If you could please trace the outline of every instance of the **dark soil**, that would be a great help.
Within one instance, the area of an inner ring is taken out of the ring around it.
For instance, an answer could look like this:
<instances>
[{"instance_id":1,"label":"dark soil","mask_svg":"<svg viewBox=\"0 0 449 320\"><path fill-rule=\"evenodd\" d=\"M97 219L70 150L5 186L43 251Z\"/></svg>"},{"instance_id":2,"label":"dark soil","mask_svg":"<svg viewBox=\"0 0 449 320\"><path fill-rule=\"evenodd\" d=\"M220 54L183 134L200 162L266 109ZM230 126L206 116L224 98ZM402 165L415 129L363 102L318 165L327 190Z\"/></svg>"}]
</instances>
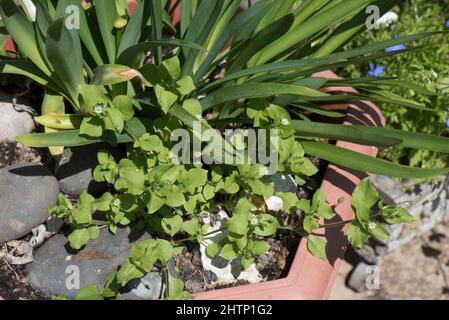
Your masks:
<instances>
[{"instance_id":1,"label":"dark soil","mask_svg":"<svg viewBox=\"0 0 449 320\"><path fill-rule=\"evenodd\" d=\"M0 169L7 166L22 162L40 162L42 157L40 153L37 149L30 148L19 143L11 142L13 143L0 143Z\"/></svg>"},{"instance_id":2,"label":"dark soil","mask_svg":"<svg viewBox=\"0 0 449 320\"><path fill-rule=\"evenodd\" d=\"M263 282L275 280L287 277L289 271L302 238L295 233L288 231L283 231L278 233L273 237L266 239L271 247L270 251L263 255L258 255L255 260L256 268L262 276ZM188 245L184 253L176 258L176 266L180 272L181 279L185 282L186 290L193 294L213 290L232 287L249 284L247 281L237 281L233 284L212 284L217 280L214 274L203 269L198 245ZM317 174L308 181L308 185L312 190L299 188L297 194L299 198L304 198L309 199L315 190L319 188L327 167L327 163L317 158L312 158L313 163L319 168L319 173ZM281 219L285 221L292 218L288 216L282 215ZM300 217L300 211L296 214ZM211 221L215 217L212 214Z\"/></svg>"},{"instance_id":3,"label":"dark soil","mask_svg":"<svg viewBox=\"0 0 449 320\"><path fill-rule=\"evenodd\" d=\"M0 296L5 299L10 300L42 300L47 298L44 295L27 283L25 276L25 266L10 266L4 263L0 262Z\"/></svg>"},{"instance_id":4,"label":"dark soil","mask_svg":"<svg viewBox=\"0 0 449 320\"><path fill-rule=\"evenodd\" d=\"M256 267L262 276L264 281L270 281L286 277L290 268L301 239L300 237L290 233L277 235L277 238L269 238L268 241L272 248L267 254L257 256L255 261ZM217 280L215 275L203 269L201 262L199 250L199 246L191 246L181 255L176 258L176 265L180 272L180 276L185 283L186 290L193 294L213 290L249 284L247 281L237 281L235 284L217 285L211 283Z\"/></svg>"},{"instance_id":5,"label":"dark soil","mask_svg":"<svg viewBox=\"0 0 449 320\"><path fill-rule=\"evenodd\" d=\"M8 263L4 260L0 258L0 295L3 299L12 300L43 300L47 298L46 296L39 291L33 288L26 280L25 265L12 265ZM6 251L6 245L0 245L0 250Z\"/></svg>"}]
</instances>

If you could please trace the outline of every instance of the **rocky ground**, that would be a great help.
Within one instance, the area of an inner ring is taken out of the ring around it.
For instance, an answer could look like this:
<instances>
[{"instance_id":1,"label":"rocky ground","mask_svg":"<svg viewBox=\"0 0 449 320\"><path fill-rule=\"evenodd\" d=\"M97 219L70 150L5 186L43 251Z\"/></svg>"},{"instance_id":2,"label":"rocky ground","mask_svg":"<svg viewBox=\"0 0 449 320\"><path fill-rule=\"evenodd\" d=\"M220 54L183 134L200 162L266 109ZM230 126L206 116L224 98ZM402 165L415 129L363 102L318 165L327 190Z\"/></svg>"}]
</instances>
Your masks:
<instances>
[{"instance_id":1,"label":"rocky ground","mask_svg":"<svg viewBox=\"0 0 449 320\"><path fill-rule=\"evenodd\" d=\"M332 293L331 298L335 300L341 299L345 300L364 299L418 299L449 300L449 223L444 223L439 225L429 232L417 239L399 248L385 257L380 269L380 289L376 290L370 290L358 293L353 291L346 286L345 282L352 269L352 265L347 261L344 262L341 268Z\"/></svg>"}]
</instances>

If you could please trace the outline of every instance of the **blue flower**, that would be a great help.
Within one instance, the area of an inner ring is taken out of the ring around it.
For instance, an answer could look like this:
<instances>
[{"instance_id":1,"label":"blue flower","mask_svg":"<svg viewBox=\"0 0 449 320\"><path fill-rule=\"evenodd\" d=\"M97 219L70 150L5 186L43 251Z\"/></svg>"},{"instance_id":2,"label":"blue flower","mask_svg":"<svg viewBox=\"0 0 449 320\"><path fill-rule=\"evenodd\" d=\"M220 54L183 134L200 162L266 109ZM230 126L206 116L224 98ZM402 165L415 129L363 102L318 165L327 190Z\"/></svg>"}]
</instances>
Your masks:
<instances>
[{"instance_id":1,"label":"blue flower","mask_svg":"<svg viewBox=\"0 0 449 320\"><path fill-rule=\"evenodd\" d=\"M449 27L449 21L448 19L445 23L445 26L448 27Z\"/></svg>"},{"instance_id":2,"label":"blue flower","mask_svg":"<svg viewBox=\"0 0 449 320\"><path fill-rule=\"evenodd\" d=\"M380 174L379 179L383 181L388 179L387 178L387 177L383 175L381 175Z\"/></svg>"},{"instance_id":3,"label":"blue flower","mask_svg":"<svg viewBox=\"0 0 449 320\"><path fill-rule=\"evenodd\" d=\"M402 50L406 49L406 46L404 44L401 44L387 48L385 48L385 52L390 52Z\"/></svg>"},{"instance_id":4,"label":"blue flower","mask_svg":"<svg viewBox=\"0 0 449 320\"><path fill-rule=\"evenodd\" d=\"M446 124L449 129L449 118L447 118Z\"/></svg>"},{"instance_id":5,"label":"blue flower","mask_svg":"<svg viewBox=\"0 0 449 320\"><path fill-rule=\"evenodd\" d=\"M370 66L370 71L367 73L372 76L377 77L381 76L384 72L385 70L385 66L377 66L377 67L372 63L370 63L369 68Z\"/></svg>"}]
</instances>

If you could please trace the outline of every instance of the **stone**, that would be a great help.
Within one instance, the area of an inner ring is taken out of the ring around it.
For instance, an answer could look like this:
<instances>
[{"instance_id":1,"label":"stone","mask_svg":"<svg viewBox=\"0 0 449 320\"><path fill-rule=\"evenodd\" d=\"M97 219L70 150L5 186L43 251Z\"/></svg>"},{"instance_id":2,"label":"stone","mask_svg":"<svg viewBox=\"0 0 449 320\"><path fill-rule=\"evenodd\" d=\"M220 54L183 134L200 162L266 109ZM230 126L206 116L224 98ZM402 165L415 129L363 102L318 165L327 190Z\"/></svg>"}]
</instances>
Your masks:
<instances>
[{"instance_id":1,"label":"stone","mask_svg":"<svg viewBox=\"0 0 449 320\"><path fill-rule=\"evenodd\" d=\"M211 244L213 242L218 244L221 251L221 242L227 235L227 231L221 231L212 234L206 238L200 246L201 260L203 267L205 271L213 274L213 276L209 277L213 284L223 285L234 284L240 281L246 281L250 283L258 283L262 281L262 277L254 263L245 271L239 259L236 259L230 262L219 256L211 260L205 253L207 245ZM226 212L220 211L213 217L211 213L203 217L203 222L209 224L208 234L221 229L224 223L229 217Z\"/></svg>"},{"instance_id":2,"label":"stone","mask_svg":"<svg viewBox=\"0 0 449 320\"><path fill-rule=\"evenodd\" d=\"M298 189L295 181L293 177L289 175L285 175L278 173L277 173L273 175L274 187L274 191L277 192L291 192L296 193Z\"/></svg>"},{"instance_id":3,"label":"stone","mask_svg":"<svg viewBox=\"0 0 449 320\"><path fill-rule=\"evenodd\" d=\"M378 191L380 197L386 204L404 206L417 221L411 225L402 224L398 225L385 225L386 230L390 233L390 237L385 243L376 239L371 239L366 247L362 250L358 249L357 252L364 260L371 262L380 263L385 255L419 237L430 230L443 221L449 220L449 176L447 175L431 182L419 182L412 180L400 180L374 175L369 178Z\"/></svg>"},{"instance_id":4,"label":"stone","mask_svg":"<svg viewBox=\"0 0 449 320\"><path fill-rule=\"evenodd\" d=\"M118 148L114 148L107 144L103 143L71 148L66 148L62 157L58 164L56 172L56 176L59 182L61 192L74 197L77 197L86 190L90 193L98 193L105 190L107 187L107 183L100 183L93 180L93 171L98 164L97 154L100 149L105 149L112 153L116 159L117 163L121 158L122 154Z\"/></svg>"},{"instance_id":5,"label":"stone","mask_svg":"<svg viewBox=\"0 0 449 320\"><path fill-rule=\"evenodd\" d=\"M372 268L374 267L369 265L364 262L361 262L357 264L357 265L353 270L349 276L347 282L347 286L353 290L357 292L362 292L367 290L368 289L367 284L369 284L369 279L368 279L372 273Z\"/></svg>"},{"instance_id":6,"label":"stone","mask_svg":"<svg viewBox=\"0 0 449 320\"><path fill-rule=\"evenodd\" d=\"M278 212L283 210L284 206L283 204L283 200L279 197L277 196L273 196L265 200L266 206L267 204L267 209L270 211Z\"/></svg>"},{"instance_id":7,"label":"stone","mask_svg":"<svg viewBox=\"0 0 449 320\"><path fill-rule=\"evenodd\" d=\"M33 109L23 104L16 103L12 97L0 92L0 142L4 143L7 142L16 142L16 136L28 134L34 131L36 127L32 115Z\"/></svg>"},{"instance_id":8,"label":"stone","mask_svg":"<svg viewBox=\"0 0 449 320\"><path fill-rule=\"evenodd\" d=\"M162 278L159 272L151 272L141 279L135 279L130 281L123 289L120 296L116 299L121 300L158 300L161 296L163 287Z\"/></svg>"},{"instance_id":9,"label":"stone","mask_svg":"<svg viewBox=\"0 0 449 320\"><path fill-rule=\"evenodd\" d=\"M48 209L55 204L59 193L59 187L56 179L46 167L40 164L28 164L18 164L0 169L0 243L20 238L24 236L37 226L45 222L49 216Z\"/></svg>"},{"instance_id":10,"label":"stone","mask_svg":"<svg viewBox=\"0 0 449 320\"><path fill-rule=\"evenodd\" d=\"M108 229L101 229L99 238L95 240L91 240L85 247L77 251L70 248L66 236L62 234L58 234L47 241L35 252L34 258L34 262L27 266L26 270L27 274L27 279L31 285L48 296L60 294L65 294L71 299L75 298L80 288L92 284L103 286L110 274L118 270L119 266L129 257L132 242L150 238L150 234L132 231L130 228L118 228L116 235L111 234ZM138 285L136 288L138 294L144 295Z\"/></svg>"}]
</instances>

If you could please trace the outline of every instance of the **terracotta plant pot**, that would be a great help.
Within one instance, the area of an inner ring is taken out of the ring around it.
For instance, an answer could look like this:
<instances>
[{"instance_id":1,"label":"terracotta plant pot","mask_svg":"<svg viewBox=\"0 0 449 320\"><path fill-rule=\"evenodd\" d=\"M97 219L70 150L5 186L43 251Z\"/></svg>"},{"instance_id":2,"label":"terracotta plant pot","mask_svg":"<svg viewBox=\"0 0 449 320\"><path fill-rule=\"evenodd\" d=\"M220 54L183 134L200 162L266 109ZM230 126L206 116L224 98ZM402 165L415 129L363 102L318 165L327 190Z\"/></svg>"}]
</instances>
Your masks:
<instances>
[{"instance_id":1,"label":"terracotta plant pot","mask_svg":"<svg viewBox=\"0 0 449 320\"><path fill-rule=\"evenodd\" d=\"M346 227L341 229L333 229L321 230L328 243L327 260L321 260L315 257L307 250L307 239L302 239L287 277L282 279L257 284L247 285L196 294L195 299L232 300L278 300L327 299L330 294L347 246L347 241L345 237ZM333 222L352 219L354 215L351 205L351 195L354 188L368 174L329 164L321 186L326 194L328 203L335 206L342 196L346 200L335 208L338 217ZM358 101L353 103L343 103L326 105L325 108L335 110L346 110L345 124L361 124L373 126L384 126L385 122L379 109L372 102ZM364 146L338 140L337 146L375 157L378 151L375 147ZM352 88L327 88L325 92L357 92ZM315 75L323 77L337 77L334 73L327 71Z\"/></svg>"},{"instance_id":2,"label":"terracotta plant pot","mask_svg":"<svg viewBox=\"0 0 449 320\"><path fill-rule=\"evenodd\" d=\"M171 21L173 25L173 26L177 27L179 25L181 18L181 5L178 5L174 11L171 17ZM175 5L177 1L175 0L169 0L167 7L169 10Z\"/></svg>"}]
</instances>

